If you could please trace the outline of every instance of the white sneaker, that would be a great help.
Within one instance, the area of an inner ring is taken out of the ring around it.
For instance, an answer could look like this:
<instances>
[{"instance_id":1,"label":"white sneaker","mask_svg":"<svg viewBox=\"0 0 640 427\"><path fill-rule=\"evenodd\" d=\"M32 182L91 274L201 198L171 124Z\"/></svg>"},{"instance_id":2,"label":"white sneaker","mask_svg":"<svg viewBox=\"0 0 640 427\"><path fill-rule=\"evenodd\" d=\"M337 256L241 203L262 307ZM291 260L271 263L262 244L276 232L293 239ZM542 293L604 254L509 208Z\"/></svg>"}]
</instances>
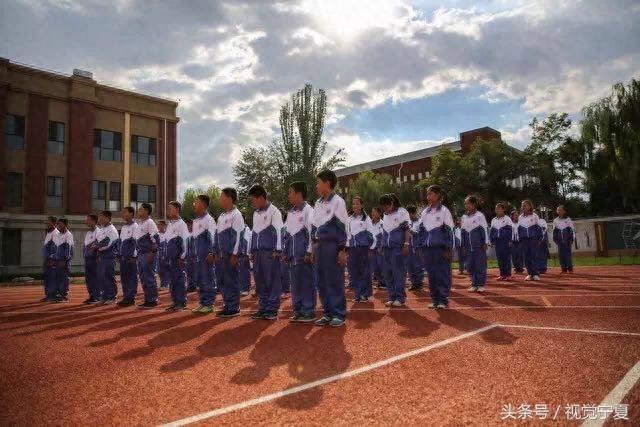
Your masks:
<instances>
[{"instance_id":1,"label":"white sneaker","mask_svg":"<svg viewBox=\"0 0 640 427\"><path fill-rule=\"evenodd\" d=\"M240 296L248 296L250 294L249 291L242 291L241 293L240 291Z\"/></svg>"},{"instance_id":2,"label":"white sneaker","mask_svg":"<svg viewBox=\"0 0 640 427\"><path fill-rule=\"evenodd\" d=\"M527 275L524 280L527 281L529 281L534 280L532 276L531 275Z\"/></svg>"},{"instance_id":3,"label":"white sneaker","mask_svg":"<svg viewBox=\"0 0 640 427\"><path fill-rule=\"evenodd\" d=\"M397 301L393 301L392 306L395 307L400 307L404 306L404 303L396 300Z\"/></svg>"},{"instance_id":4,"label":"white sneaker","mask_svg":"<svg viewBox=\"0 0 640 427\"><path fill-rule=\"evenodd\" d=\"M533 279L534 281L538 281L540 280L540 276L539 275L535 275L534 277L533 275Z\"/></svg>"},{"instance_id":5,"label":"white sneaker","mask_svg":"<svg viewBox=\"0 0 640 427\"><path fill-rule=\"evenodd\" d=\"M440 309L447 309L448 307L448 305L441 303L437 305L437 308Z\"/></svg>"},{"instance_id":6,"label":"white sneaker","mask_svg":"<svg viewBox=\"0 0 640 427\"><path fill-rule=\"evenodd\" d=\"M393 305L394 301L390 301L392 300L388 301L385 304L385 306L390 307Z\"/></svg>"},{"instance_id":7,"label":"white sneaker","mask_svg":"<svg viewBox=\"0 0 640 427\"><path fill-rule=\"evenodd\" d=\"M431 309L435 309L437 308L437 304L436 303L432 303L428 305L428 308Z\"/></svg>"},{"instance_id":8,"label":"white sneaker","mask_svg":"<svg viewBox=\"0 0 640 427\"><path fill-rule=\"evenodd\" d=\"M477 287L472 285L472 287L471 285L468 289L469 292L474 292L478 291L478 288Z\"/></svg>"},{"instance_id":9,"label":"white sneaker","mask_svg":"<svg viewBox=\"0 0 640 427\"><path fill-rule=\"evenodd\" d=\"M484 286L480 286L477 288L477 292L485 292L485 288Z\"/></svg>"}]
</instances>

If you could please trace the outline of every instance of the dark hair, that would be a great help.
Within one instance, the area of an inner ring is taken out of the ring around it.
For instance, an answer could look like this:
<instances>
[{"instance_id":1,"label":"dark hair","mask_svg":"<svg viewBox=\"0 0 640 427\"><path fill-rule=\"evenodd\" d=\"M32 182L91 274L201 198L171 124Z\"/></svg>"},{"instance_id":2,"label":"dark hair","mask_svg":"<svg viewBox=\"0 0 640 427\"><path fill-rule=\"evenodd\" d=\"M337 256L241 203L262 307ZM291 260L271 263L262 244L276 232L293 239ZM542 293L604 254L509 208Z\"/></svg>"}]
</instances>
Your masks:
<instances>
[{"instance_id":1,"label":"dark hair","mask_svg":"<svg viewBox=\"0 0 640 427\"><path fill-rule=\"evenodd\" d=\"M151 204L144 202L145 203L141 203L140 207L141 207L146 210L149 215L151 215L153 209L151 205Z\"/></svg>"},{"instance_id":2,"label":"dark hair","mask_svg":"<svg viewBox=\"0 0 640 427\"><path fill-rule=\"evenodd\" d=\"M180 213L182 207L181 203L177 201L171 201L170 200L169 205L174 206Z\"/></svg>"},{"instance_id":3,"label":"dark hair","mask_svg":"<svg viewBox=\"0 0 640 427\"><path fill-rule=\"evenodd\" d=\"M444 195L444 192L441 186L436 184L432 184L434 185L430 185L427 189L427 192L432 192L438 194L441 198L442 199Z\"/></svg>"},{"instance_id":4,"label":"dark hair","mask_svg":"<svg viewBox=\"0 0 640 427\"><path fill-rule=\"evenodd\" d=\"M237 190L234 188L230 187L226 187L221 190L221 192L231 199L233 203L233 204L237 203L238 195Z\"/></svg>"},{"instance_id":5,"label":"dark hair","mask_svg":"<svg viewBox=\"0 0 640 427\"><path fill-rule=\"evenodd\" d=\"M55 223L56 221L57 223L57 217L53 216L49 216L47 217L48 221Z\"/></svg>"},{"instance_id":6,"label":"dark hair","mask_svg":"<svg viewBox=\"0 0 640 427\"><path fill-rule=\"evenodd\" d=\"M125 206L123 210L128 212L133 215L135 212L134 208L130 206Z\"/></svg>"},{"instance_id":7,"label":"dark hair","mask_svg":"<svg viewBox=\"0 0 640 427\"><path fill-rule=\"evenodd\" d=\"M187 225L192 225L193 221L191 218L185 218L184 221Z\"/></svg>"},{"instance_id":8,"label":"dark hair","mask_svg":"<svg viewBox=\"0 0 640 427\"><path fill-rule=\"evenodd\" d=\"M406 207L406 211L407 210L409 214L413 214L417 213L417 209L415 205L410 205Z\"/></svg>"},{"instance_id":9,"label":"dark hair","mask_svg":"<svg viewBox=\"0 0 640 427\"><path fill-rule=\"evenodd\" d=\"M302 194L303 199L307 200L306 199L308 191L308 188L306 183L301 181L294 181L296 182L292 182L289 186L294 192Z\"/></svg>"},{"instance_id":10,"label":"dark hair","mask_svg":"<svg viewBox=\"0 0 640 427\"><path fill-rule=\"evenodd\" d=\"M164 220L160 220L159 219L158 224L166 225L166 221Z\"/></svg>"},{"instance_id":11,"label":"dark hair","mask_svg":"<svg viewBox=\"0 0 640 427\"><path fill-rule=\"evenodd\" d=\"M196 198L196 199L201 201L202 202L208 207L210 203L210 198L208 195L204 194L199 194ZM224 190L223 191L224 193Z\"/></svg>"},{"instance_id":12,"label":"dark hair","mask_svg":"<svg viewBox=\"0 0 640 427\"><path fill-rule=\"evenodd\" d=\"M100 212L100 215L104 216L110 219L112 218L112 214L111 211L107 210L105 210Z\"/></svg>"},{"instance_id":13,"label":"dark hair","mask_svg":"<svg viewBox=\"0 0 640 427\"><path fill-rule=\"evenodd\" d=\"M319 174L318 172L317 178L324 182L328 182L330 186L331 190L335 188L337 184L337 177L335 173L333 171L329 170L322 170Z\"/></svg>"},{"instance_id":14,"label":"dark hair","mask_svg":"<svg viewBox=\"0 0 640 427\"><path fill-rule=\"evenodd\" d=\"M362 210L361 215L362 220L364 220L368 217L363 201L362 197L358 195L355 196L351 199L354 200L359 200L362 206ZM354 212L353 212L354 214L356 213Z\"/></svg>"},{"instance_id":15,"label":"dark hair","mask_svg":"<svg viewBox=\"0 0 640 427\"><path fill-rule=\"evenodd\" d=\"M379 205L386 206L384 205L389 205L393 204L393 201L389 194L385 194L379 197Z\"/></svg>"},{"instance_id":16,"label":"dark hair","mask_svg":"<svg viewBox=\"0 0 640 427\"><path fill-rule=\"evenodd\" d=\"M89 214L86 216L95 222L97 222L98 218L97 215L93 214Z\"/></svg>"},{"instance_id":17,"label":"dark hair","mask_svg":"<svg viewBox=\"0 0 640 427\"><path fill-rule=\"evenodd\" d=\"M389 193L389 195L391 198L393 204L396 209L402 207L402 205L398 197L395 193Z\"/></svg>"},{"instance_id":18,"label":"dark hair","mask_svg":"<svg viewBox=\"0 0 640 427\"><path fill-rule=\"evenodd\" d=\"M66 226L68 225L68 220L65 218L59 218L57 221L57 222L62 223Z\"/></svg>"},{"instance_id":19,"label":"dark hair","mask_svg":"<svg viewBox=\"0 0 640 427\"><path fill-rule=\"evenodd\" d=\"M500 207L506 212L508 208L508 204L505 202L498 202L496 205L496 207Z\"/></svg>"},{"instance_id":20,"label":"dark hair","mask_svg":"<svg viewBox=\"0 0 640 427\"><path fill-rule=\"evenodd\" d=\"M250 189L248 193L250 195L248 196L257 197L262 197L266 199L267 197L267 193L264 187L258 184L254 184Z\"/></svg>"},{"instance_id":21,"label":"dark hair","mask_svg":"<svg viewBox=\"0 0 640 427\"><path fill-rule=\"evenodd\" d=\"M474 195L469 195L465 198L465 202L467 201L471 203L477 210L480 203L480 202L478 197Z\"/></svg>"}]
</instances>

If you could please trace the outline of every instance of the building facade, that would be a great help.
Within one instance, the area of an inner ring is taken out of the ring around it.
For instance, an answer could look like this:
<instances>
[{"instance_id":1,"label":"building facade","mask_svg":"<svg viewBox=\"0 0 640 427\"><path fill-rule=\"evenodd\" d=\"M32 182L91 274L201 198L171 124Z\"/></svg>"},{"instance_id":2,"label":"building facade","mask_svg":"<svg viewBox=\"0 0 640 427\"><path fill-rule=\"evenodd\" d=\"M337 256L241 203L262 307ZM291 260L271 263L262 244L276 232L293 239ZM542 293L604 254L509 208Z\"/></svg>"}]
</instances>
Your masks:
<instances>
[{"instance_id":1,"label":"building facade","mask_svg":"<svg viewBox=\"0 0 640 427\"><path fill-rule=\"evenodd\" d=\"M49 215L69 218L77 247L81 246L85 231L83 223L85 215L107 209L113 211L117 218L122 207L147 202L154 206L154 218L164 217L166 203L176 197L177 177L176 102L99 84L88 71L75 70L71 76L19 64L0 58L0 233L0 275L27 273L39 269L42 264L40 253L44 219ZM75 265L81 265L80 251L76 250Z\"/></svg>"}]
</instances>

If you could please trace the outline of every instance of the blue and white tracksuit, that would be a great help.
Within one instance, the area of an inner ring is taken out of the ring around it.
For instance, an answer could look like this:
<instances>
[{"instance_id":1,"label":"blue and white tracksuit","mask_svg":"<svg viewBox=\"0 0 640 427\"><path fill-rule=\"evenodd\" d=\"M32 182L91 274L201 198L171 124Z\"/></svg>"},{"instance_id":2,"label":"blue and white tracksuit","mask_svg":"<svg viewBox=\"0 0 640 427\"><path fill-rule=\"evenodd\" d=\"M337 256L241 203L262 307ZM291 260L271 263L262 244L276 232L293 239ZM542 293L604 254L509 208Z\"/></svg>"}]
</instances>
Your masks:
<instances>
[{"instance_id":1,"label":"blue and white tracksuit","mask_svg":"<svg viewBox=\"0 0 640 427\"><path fill-rule=\"evenodd\" d=\"M383 257L381 247L381 240L383 229L382 230L383 222L381 218L376 224L372 222L373 232L375 239L375 247L371 246L374 252L369 261L370 265L370 269L368 277L368 281L377 280L380 286L384 286L383 268Z\"/></svg>"},{"instance_id":2,"label":"blue and white tracksuit","mask_svg":"<svg viewBox=\"0 0 640 427\"><path fill-rule=\"evenodd\" d=\"M55 266L48 264L52 261L56 251L53 237L60 233L55 226L52 230L47 232L42 246L43 268L43 277L44 293L47 298L54 299L57 295L57 288L55 276L56 273Z\"/></svg>"},{"instance_id":3,"label":"blue and white tracksuit","mask_svg":"<svg viewBox=\"0 0 640 427\"><path fill-rule=\"evenodd\" d=\"M282 250L282 241L281 234L283 226L282 215L278 208L269 203L264 209L258 209L254 211L251 250L254 257L254 278L256 286L256 290L259 300L259 312L277 312L280 306L281 289L281 262L279 257L274 258L274 253L279 254Z\"/></svg>"},{"instance_id":4,"label":"blue and white tracksuit","mask_svg":"<svg viewBox=\"0 0 640 427\"><path fill-rule=\"evenodd\" d=\"M512 243L511 256L512 261L515 272L519 273L523 272L524 268L523 259L523 247L520 242L517 224L514 224L513 231Z\"/></svg>"},{"instance_id":5,"label":"blue and white tracksuit","mask_svg":"<svg viewBox=\"0 0 640 427\"><path fill-rule=\"evenodd\" d=\"M349 240L345 243L348 248L348 270L351 284L354 290L355 298L367 298L373 295L369 270L369 251L372 251L376 246L375 232L370 218L367 215L363 214L358 216L351 215L348 220L348 230Z\"/></svg>"},{"instance_id":6,"label":"blue and white tracksuit","mask_svg":"<svg viewBox=\"0 0 640 427\"><path fill-rule=\"evenodd\" d=\"M218 218L217 231L217 247L219 252L218 286L221 290L225 309L231 311L235 311L239 310L240 293L239 272L239 264L233 266L230 261L231 254L236 256L239 263L240 247L243 233L245 229L245 223L241 213L236 207L227 212L223 212Z\"/></svg>"},{"instance_id":7,"label":"blue and white tracksuit","mask_svg":"<svg viewBox=\"0 0 640 427\"><path fill-rule=\"evenodd\" d=\"M159 245L158 248L158 273L160 280L161 286L168 286L170 283L170 275L169 268L166 256L166 251L167 243L164 231L161 234L159 231L158 236Z\"/></svg>"},{"instance_id":8,"label":"blue and white tracksuit","mask_svg":"<svg viewBox=\"0 0 640 427\"><path fill-rule=\"evenodd\" d=\"M207 211L205 214L194 219L190 239L187 243L188 247L187 254L187 258L191 255L192 276L197 282L200 306L211 306L214 304L216 293L222 274L216 270L215 263L209 264L206 259L208 255L220 255L219 264L226 262L228 263L228 254L223 262L222 253L218 254L218 235L219 229L214 218ZM232 308L233 304L229 307L226 306L226 296L225 299L225 308ZM195 286L197 283L189 283L189 286Z\"/></svg>"},{"instance_id":9,"label":"blue and white tracksuit","mask_svg":"<svg viewBox=\"0 0 640 427\"><path fill-rule=\"evenodd\" d=\"M288 259L291 273L291 289L293 310L295 314L307 315L311 315L315 312L316 304L316 287L313 266L310 262L305 262L305 258L311 254L312 249L311 238L313 214L313 209L306 201L301 208L294 207L288 212L285 226L289 236L283 248L283 252Z\"/></svg>"},{"instance_id":10,"label":"blue and white tracksuit","mask_svg":"<svg viewBox=\"0 0 640 427\"><path fill-rule=\"evenodd\" d=\"M170 291L172 303L186 305L187 300L185 278L185 267L179 265L179 259L186 263L187 241L189 234L188 227L184 221L181 219L172 220L168 222L165 234L167 245L166 253L171 277Z\"/></svg>"},{"instance_id":11,"label":"blue and white tracksuit","mask_svg":"<svg viewBox=\"0 0 640 427\"><path fill-rule=\"evenodd\" d=\"M190 232L187 241L187 245L186 262L185 269L187 281L187 289L190 291L194 291L198 289L198 272L196 267L197 259L195 243L192 232Z\"/></svg>"},{"instance_id":12,"label":"blue and white tracksuit","mask_svg":"<svg viewBox=\"0 0 640 427\"><path fill-rule=\"evenodd\" d=\"M556 217L553 222L553 239L558 248L558 254L561 268L563 272L569 271L573 271L572 254L572 244L575 238L575 230L572 221L569 217Z\"/></svg>"},{"instance_id":13,"label":"blue and white tracksuit","mask_svg":"<svg viewBox=\"0 0 640 427\"><path fill-rule=\"evenodd\" d=\"M158 228L155 222L150 217L145 220L140 222L136 231L136 244L138 259L138 269L140 277L140 281L143 289L145 302L156 302L158 299L158 290L155 275L157 262L156 264L158 249L160 244Z\"/></svg>"},{"instance_id":14,"label":"blue and white tracksuit","mask_svg":"<svg viewBox=\"0 0 640 427\"><path fill-rule=\"evenodd\" d=\"M120 273L123 299L131 300L134 299L137 293L138 281L138 267L136 241L139 227L137 223L132 221L131 223L125 223L122 228L120 234L120 247L118 252L118 256L120 267Z\"/></svg>"},{"instance_id":15,"label":"blue and white tracksuit","mask_svg":"<svg viewBox=\"0 0 640 427\"><path fill-rule=\"evenodd\" d=\"M405 289L407 266L407 261L406 256L401 252L405 243L405 235L410 226L411 221L409 214L405 209L401 207L389 214L385 213L383 219L382 247L384 264L383 267L388 294L388 301L398 301L402 303L406 302L406 293Z\"/></svg>"},{"instance_id":16,"label":"blue and white tracksuit","mask_svg":"<svg viewBox=\"0 0 640 427\"><path fill-rule=\"evenodd\" d=\"M454 238L453 231L454 225L452 216L448 208L440 204L433 206L429 206L421 213L421 222L425 232L422 243L424 264L428 276L430 293L433 304L448 304L448 299L452 283L451 266L451 257L445 258L445 252L451 252L454 246Z\"/></svg>"},{"instance_id":17,"label":"blue and white tracksuit","mask_svg":"<svg viewBox=\"0 0 640 427\"><path fill-rule=\"evenodd\" d=\"M482 212L477 211L470 215L466 214L461 217L462 243L464 248L468 255L467 268L471 277L471 286L479 287L486 285L487 269L487 258L485 245L489 243L486 218Z\"/></svg>"},{"instance_id":18,"label":"blue and white tracksuit","mask_svg":"<svg viewBox=\"0 0 640 427\"><path fill-rule=\"evenodd\" d=\"M539 273L546 273L548 268L549 247L548 240L548 233L547 224L544 219L540 218L539 222L542 232L542 241L538 249L538 257L537 255L538 269Z\"/></svg>"},{"instance_id":19,"label":"blue and white tracksuit","mask_svg":"<svg viewBox=\"0 0 640 427\"><path fill-rule=\"evenodd\" d=\"M504 215L501 217L495 217L491 220L491 224L489 232L490 242L494 246L501 277L506 277L511 276L511 253L514 227L510 217Z\"/></svg>"},{"instance_id":20,"label":"blue and white tracksuit","mask_svg":"<svg viewBox=\"0 0 640 427\"><path fill-rule=\"evenodd\" d=\"M112 300L116 298L117 294L117 288L115 276L115 262L119 248L119 236L117 230L113 224L109 223L108 225L102 227L98 227L96 231L96 238L98 250L98 273L102 294L102 300Z\"/></svg>"},{"instance_id":21,"label":"blue and white tracksuit","mask_svg":"<svg viewBox=\"0 0 640 427\"><path fill-rule=\"evenodd\" d=\"M287 262L283 259L281 259L281 287L283 293L291 293L291 273L290 268ZM285 225L282 230L281 234L282 242L282 248L286 247L288 240L290 236Z\"/></svg>"},{"instance_id":22,"label":"blue and white tracksuit","mask_svg":"<svg viewBox=\"0 0 640 427\"><path fill-rule=\"evenodd\" d=\"M55 263L55 273L56 295L67 298L69 290L69 281L70 267L74 252L74 242L72 233L68 229L63 233L54 234L52 239L55 246L55 252L53 256L53 259Z\"/></svg>"},{"instance_id":23,"label":"blue and white tracksuit","mask_svg":"<svg viewBox=\"0 0 640 427\"><path fill-rule=\"evenodd\" d=\"M96 244L96 236L97 227L94 227L86 232L82 248L84 261L85 277L85 282L87 291L90 298L95 300L99 300L101 296L97 269L97 254L91 247Z\"/></svg>"},{"instance_id":24,"label":"blue and white tracksuit","mask_svg":"<svg viewBox=\"0 0 640 427\"><path fill-rule=\"evenodd\" d=\"M324 316L332 318L345 319L346 315L346 302L344 286L344 268L338 264L338 254L345 246L348 239L347 226L349 219L344 200L338 195L333 192L327 197L317 200L313 209L312 236L317 287L321 302L323 306Z\"/></svg>"},{"instance_id":25,"label":"blue and white tracksuit","mask_svg":"<svg viewBox=\"0 0 640 427\"><path fill-rule=\"evenodd\" d=\"M539 275L538 260L539 247L542 243L543 237L542 230L539 217L534 212L526 216L524 213L519 215L518 224L518 236L525 266L527 270L528 275L533 276Z\"/></svg>"},{"instance_id":26,"label":"blue and white tracksuit","mask_svg":"<svg viewBox=\"0 0 640 427\"><path fill-rule=\"evenodd\" d=\"M460 227L454 227L454 243L458 258L458 269L460 274L464 273L466 266L466 256L464 248L462 245L462 231Z\"/></svg>"},{"instance_id":27,"label":"blue and white tracksuit","mask_svg":"<svg viewBox=\"0 0 640 427\"><path fill-rule=\"evenodd\" d=\"M251 284L251 264L249 256L251 252L250 249L252 230L246 225L242 233L238 253L238 273L239 287L241 292L248 292Z\"/></svg>"},{"instance_id":28,"label":"blue and white tracksuit","mask_svg":"<svg viewBox=\"0 0 640 427\"><path fill-rule=\"evenodd\" d=\"M411 243L409 256L407 258L407 268L409 279L412 285L417 286L422 286L424 279L424 266L420 254L423 238L424 240L424 229L421 225L420 219L411 222L410 226L411 234Z\"/></svg>"}]
</instances>

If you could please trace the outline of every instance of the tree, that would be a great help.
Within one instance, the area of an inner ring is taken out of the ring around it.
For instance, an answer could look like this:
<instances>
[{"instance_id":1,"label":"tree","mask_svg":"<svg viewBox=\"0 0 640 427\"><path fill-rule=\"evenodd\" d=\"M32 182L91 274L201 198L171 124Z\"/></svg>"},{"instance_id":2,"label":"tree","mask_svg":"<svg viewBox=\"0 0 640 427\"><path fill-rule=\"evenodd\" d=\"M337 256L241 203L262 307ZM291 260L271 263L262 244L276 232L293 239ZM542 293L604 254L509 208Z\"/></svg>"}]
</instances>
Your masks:
<instances>
[{"instance_id":1,"label":"tree","mask_svg":"<svg viewBox=\"0 0 640 427\"><path fill-rule=\"evenodd\" d=\"M376 174L371 171L366 171L359 174L357 178L349 182L349 196L346 204L351 208L352 198L358 196L362 198L364 206L368 210L379 205L379 199L381 195L392 192L397 192L397 187L393 182L393 178L387 174Z\"/></svg>"},{"instance_id":2,"label":"tree","mask_svg":"<svg viewBox=\"0 0 640 427\"><path fill-rule=\"evenodd\" d=\"M274 166L274 159L272 154L267 147L260 146L258 147L249 147L242 151L240 158L232 168L239 197L239 204L245 208L248 208L248 191L255 183L264 186L271 198L278 203L282 203L284 195L282 187L282 180Z\"/></svg>"},{"instance_id":3,"label":"tree","mask_svg":"<svg viewBox=\"0 0 640 427\"><path fill-rule=\"evenodd\" d=\"M200 194L206 194L210 197L210 202L208 211L214 218L218 217L222 210L219 201L221 193L221 189L215 185L211 185L205 190L198 188L188 188L183 195L182 204L182 213L181 211L182 218L194 218L195 216L193 209L193 204L196 198Z\"/></svg>"}]
</instances>

